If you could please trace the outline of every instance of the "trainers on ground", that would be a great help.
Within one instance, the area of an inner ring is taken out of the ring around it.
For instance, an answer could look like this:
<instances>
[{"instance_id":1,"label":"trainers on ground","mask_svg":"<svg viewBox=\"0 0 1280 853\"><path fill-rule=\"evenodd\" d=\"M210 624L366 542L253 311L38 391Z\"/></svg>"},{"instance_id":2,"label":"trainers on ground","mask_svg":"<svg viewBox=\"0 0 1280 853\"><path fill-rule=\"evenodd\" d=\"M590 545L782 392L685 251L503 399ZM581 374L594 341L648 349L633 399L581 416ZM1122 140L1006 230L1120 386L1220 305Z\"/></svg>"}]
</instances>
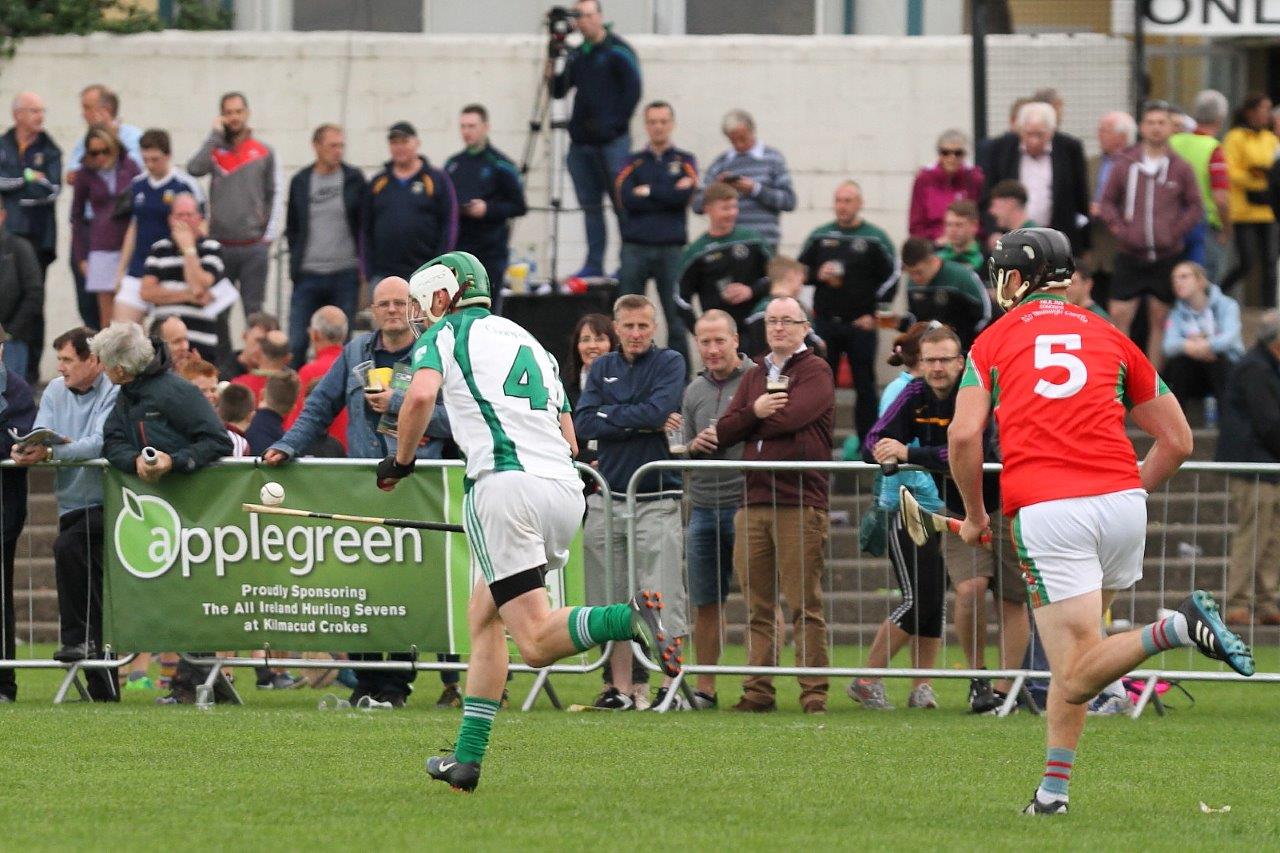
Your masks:
<instances>
[{"instance_id":1,"label":"trainers on ground","mask_svg":"<svg viewBox=\"0 0 1280 853\"><path fill-rule=\"evenodd\" d=\"M462 704L462 697L457 684L446 684L439 698L435 704L436 709L443 710L460 708Z\"/></svg>"},{"instance_id":2,"label":"trainers on ground","mask_svg":"<svg viewBox=\"0 0 1280 853\"><path fill-rule=\"evenodd\" d=\"M663 606L661 592L642 590L631 598L632 626L636 639L640 642L645 655L671 677L680 673L682 661L682 638L667 636L659 615Z\"/></svg>"},{"instance_id":3,"label":"trainers on ground","mask_svg":"<svg viewBox=\"0 0 1280 853\"><path fill-rule=\"evenodd\" d=\"M405 707L407 696L403 693L392 691L385 691L377 694L373 697L376 701L388 705L393 709L400 709Z\"/></svg>"},{"instance_id":4,"label":"trainers on ground","mask_svg":"<svg viewBox=\"0 0 1280 853\"><path fill-rule=\"evenodd\" d=\"M282 690L302 688L308 685L305 679L298 678L287 672L281 672L279 673L274 673L269 681L263 682L258 682L255 686L259 689Z\"/></svg>"},{"instance_id":5,"label":"trainers on ground","mask_svg":"<svg viewBox=\"0 0 1280 853\"><path fill-rule=\"evenodd\" d=\"M1228 628L1221 618L1212 595L1204 590L1196 590L1183 601L1178 609L1186 618L1190 637L1201 652L1209 658L1225 662L1238 673L1245 676L1254 675L1255 663L1250 649L1239 636Z\"/></svg>"},{"instance_id":6,"label":"trainers on ground","mask_svg":"<svg viewBox=\"0 0 1280 853\"><path fill-rule=\"evenodd\" d=\"M909 696L907 706L909 708L934 709L938 708L936 696L931 685L926 683L915 686Z\"/></svg>"},{"instance_id":7,"label":"trainers on ground","mask_svg":"<svg viewBox=\"0 0 1280 853\"><path fill-rule=\"evenodd\" d=\"M689 701L677 690L669 710L672 711L683 711L692 710ZM655 709L660 706L666 699L670 689L666 687L660 687L656 694L652 706Z\"/></svg>"},{"instance_id":8,"label":"trainers on ground","mask_svg":"<svg viewBox=\"0 0 1280 853\"><path fill-rule=\"evenodd\" d=\"M708 694L702 691L695 691L693 697L692 708L696 710L718 709L718 699L716 694Z\"/></svg>"},{"instance_id":9,"label":"trainers on ground","mask_svg":"<svg viewBox=\"0 0 1280 853\"><path fill-rule=\"evenodd\" d=\"M473 762L459 762L453 753L447 755L429 757L426 762L426 772L435 780L446 782L455 790L469 793L475 790L479 781L481 769L480 764Z\"/></svg>"},{"instance_id":10,"label":"trainers on ground","mask_svg":"<svg viewBox=\"0 0 1280 853\"><path fill-rule=\"evenodd\" d=\"M606 687L594 702L594 707L600 709L625 711L634 709L634 701L631 696L622 693L614 687Z\"/></svg>"},{"instance_id":11,"label":"trainers on ground","mask_svg":"<svg viewBox=\"0 0 1280 853\"><path fill-rule=\"evenodd\" d=\"M1025 815L1045 815L1068 814L1068 800L1056 800L1049 803L1045 803L1039 800L1038 795L1033 795L1032 800L1022 812Z\"/></svg>"},{"instance_id":12,"label":"trainers on ground","mask_svg":"<svg viewBox=\"0 0 1280 853\"><path fill-rule=\"evenodd\" d=\"M813 698L802 703L802 710L805 715L825 715L827 711L825 699L817 698Z\"/></svg>"},{"instance_id":13,"label":"trainers on ground","mask_svg":"<svg viewBox=\"0 0 1280 853\"><path fill-rule=\"evenodd\" d=\"M883 681L869 681L856 678L849 683L846 689L847 696L868 710L893 710L894 706L887 700Z\"/></svg>"},{"instance_id":14,"label":"trainers on ground","mask_svg":"<svg viewBox=\"0 0 1280 853\"><path fill-rule=\"evenodd\" d=\"M195 704L196 697L194 689L189 689L184 687L174 686L169 693L161 697L157 697L155 701L157 705Z\"/></svg>"},{"instance_id":15,"label":"trainers on ground","mask_svg":"<svg viewBox=\"0 0 1280 853\"><path fill-rule=\"evenodd\" d=\"M151 678L145 675L138 678L128 678L123 688L128 691L151 690L155 690L155 685Z\"/></svg>"},{"instance_id":16,"label":"trainers on ground","mask_svg":"<svg viewBox=\"0 0 1280 853\"><path fill-rule=\"evenodd\" d=\"M975 678L970 681L968 700L971 712L977 714L986 714L997 710L1003 702L996 694L989 679L983 678Z\"/></svg>"},{"instance_id":17,"label":"trainers on ground","mask_svg":"<svg viewBox=\"0 0 1280 853\"><path fill-rule=\"evenodd\" d=\"M632 690L630 695L632 700L634 709L638 711L642 711L649 710L656 702L650 700L649 685L647 682L637 682L633 684ZM659 697L663 694L659 691ZM662 701L660 698L656 701Z\"/></svg>"},{"instance_id":18,"label":"trainers on ground","mask_svg":"<svg viewBox=\"0 0 1280 853\"><path fill-rule=\"evenodd\" d=\"M1116 695L1100 694L1090 702L1086 713L1091 716L1102 716L1125 715L1131 713L1134 707L1132 702L1127 695Z\"/></svg>"},{"instance_id":19,"label":"trainers on ground","mask_svg":"<svg viewBox=\"0 0 1280 853\"><path fill-rule=\"evenodd\" d=\"M764 713L773 712L777 709L775 701L763 702L756 701L743 696L736 705L732 706L731 710L738 712L755 713Z\"/></svg>"}]
</instances>

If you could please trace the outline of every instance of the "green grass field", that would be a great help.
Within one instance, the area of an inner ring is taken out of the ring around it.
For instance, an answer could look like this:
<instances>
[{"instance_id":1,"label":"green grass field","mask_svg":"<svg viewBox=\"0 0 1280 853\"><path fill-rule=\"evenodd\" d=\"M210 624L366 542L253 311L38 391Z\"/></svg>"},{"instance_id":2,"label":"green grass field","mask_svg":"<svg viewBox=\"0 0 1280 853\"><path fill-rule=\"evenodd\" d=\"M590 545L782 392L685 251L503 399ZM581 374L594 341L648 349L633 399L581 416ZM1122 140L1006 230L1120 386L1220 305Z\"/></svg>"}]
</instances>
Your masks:
<instances>
[{"instance_id":1,"label":"green grass field","mask_svg":"<svg viewBox=\"0 0 1280 853\"><path fill-rule=\"evenodd\" d=\"M854 707L833 682L830 714L814 718L798 713L794 683L780 679L780 712L747 718L727 711L662 715L509 711L499 715L480 790L468 797L426 779L422 759L452 743L459 713L429 709L440 689L436 674L422 673L411 706L398 712L319 712L320 691L257 692L247 671L239 676L245 707L154 707L154 693L129 692L121 705L51 704L57 673L20 671L20 703L0 707L0 849L296 849L326 847L369 849L578 849L667 845L693 849L1129 849L1145 846L1280 848L1280 691L1266 686L1192 684L1195 706L1180 697L1166 717L1091 719L1072 784L1072 815L1036 820L1017 814L1037 784L1043 758L1043 721L1024 713L1005 720L963 714L963 682L940 682L941 710L870 713ZM589 703L600 683L595 674L555 679L563 700ZM737 679L723 678L720 699L737 700ZM1200 801L1232 807L1230 814L1201 814ZM907 682L890 683L890 699L904 705ZM514 681L513 695L521 699L531 683L527 675Z\"/></svg>"}]
</instances>

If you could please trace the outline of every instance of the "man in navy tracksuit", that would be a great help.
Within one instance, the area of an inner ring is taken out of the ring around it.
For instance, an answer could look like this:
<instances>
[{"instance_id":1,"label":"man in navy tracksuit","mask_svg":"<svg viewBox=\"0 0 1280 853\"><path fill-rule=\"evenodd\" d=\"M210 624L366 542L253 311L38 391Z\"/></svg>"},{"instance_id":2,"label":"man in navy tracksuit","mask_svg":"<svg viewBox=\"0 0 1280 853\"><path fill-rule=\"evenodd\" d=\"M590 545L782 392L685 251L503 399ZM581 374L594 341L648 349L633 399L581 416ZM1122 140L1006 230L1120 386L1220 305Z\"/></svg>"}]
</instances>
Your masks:
<instances>
[{"instance_id":1,"label":"man in navy tracksuit","mask_svg":"<svg viewBox=\"0 0 1280 853\"><path fill-rule=\"evenodd\" d=\"M384 169L371 178L364 217L366 263L371 286L389 275L407 277L429 259L453 250L456 244L458 223L457 201L452 183L444 171L434 168L419 152L420 142L414 127L406 120L392 125L387 134L391 158Z\"/></svg>"},{"instance_id":2,"label":"man in navy tracksuit","mask_svg":"<svg viewBox=\"0 0 1280 853\"><path fill-rule=\"evenodd\" d=\"M629 45L606 28L598 0L577 0L577 28L583 36L583 44L571 52L562 72L550 79L552 96L561 99L573 88L577 90L568 127L571 142L566 162L579 204L583 210L588 250L584 265L576 275L587 277L602 276L607 237L603 213L603 197L609 195L615 175L621 170L630 149L629 124L640 97L641 81L638 59Z\"/></svg>"},{"instance_id":3,"label":"man in navy tracksuit","mask_svg":"<svg viewBox=\"0 0 1280 853\"><path fill-rule=\"evenodd\" d=\"M597 441L599 470L608 484L612 500L611 530L604 525L604 496L590 495L583 542L586 593L589 602L604 600L628 588L626 562L617 556L626 554L626 526L620 518L631 476L646 462L670 459L665 429L669 415L680 410L686 375L685 361L679 354L652 344L656 323L655 308L644 296L633 294L620 296L614 306L614 327L621 342L620 351L603 354L592 365L574 413L574 426L580 442ZM665 629L676 638L688 634L687 599L682 568L681 475L677 470L649 472L637 485L637 502L634 522L636 587L661 591L665 606L662 615ZM648 686L632 684L630 643L615 644L611 659L612 683L596 702L597 706L619 710L648 706ZM606 537L611 538L614 558L611 588L606 584L604 558Z\"/></svg>"},{"instance_id":4,"label":"man in navy tracksuit","mask_svg":"<svg viewBox=\"0 0 1280 853\"><path fill-rule=\"evenodd\" d=\"M509 258L510 219L522 216L528 211L519 173L512 160L489 144L489 127L487 110L480 104L469 104L463 108L460 118L460 132L466 148L446 161L445 170L454 186L460 211L459 230L456 248L474 254L484 267L492 284L492 313L500 314L501 288Z\"/></svg>"},{"instance_id":5,"label":"man in navy tracksuit","mask_svg":"<svg viewBox=\"0 0 1280 853\"><path fill-rule=\"evenodd\" d=\"M627 214L621 223L622 244L619 294L643 294L648 280L653 277L665 315L668 329L668 346L688 360L687 333L676 302L677 271L683 247L687 240L686 211L698 180L694 155L673 147L671 136L674 126L674 110L667 102L653 101L645 107L644 116L649 145L633 154L614 180L615 204Z\"/></svg>"}]
</instances>

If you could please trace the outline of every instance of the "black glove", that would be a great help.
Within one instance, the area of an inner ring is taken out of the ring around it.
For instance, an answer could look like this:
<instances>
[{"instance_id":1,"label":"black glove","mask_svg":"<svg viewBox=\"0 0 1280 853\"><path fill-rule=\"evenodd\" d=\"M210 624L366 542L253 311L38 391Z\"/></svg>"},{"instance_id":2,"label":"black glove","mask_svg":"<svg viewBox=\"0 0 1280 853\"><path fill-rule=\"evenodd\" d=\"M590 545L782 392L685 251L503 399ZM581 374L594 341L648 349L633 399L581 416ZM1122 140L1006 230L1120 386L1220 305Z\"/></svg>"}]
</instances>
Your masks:
<instances>
[{"instance_id":1,"label":"black glove","mask_svg":"<svg viewBox=\"0 0 1280 853\"><path fill-rule=\"evenodd\" d=\"M416 460L411 460L406 466L398 463L394 454L389 454L377 465L377 487L385 491L392 491L398 481L414 473Z\"/></svg>"}]
</instances>

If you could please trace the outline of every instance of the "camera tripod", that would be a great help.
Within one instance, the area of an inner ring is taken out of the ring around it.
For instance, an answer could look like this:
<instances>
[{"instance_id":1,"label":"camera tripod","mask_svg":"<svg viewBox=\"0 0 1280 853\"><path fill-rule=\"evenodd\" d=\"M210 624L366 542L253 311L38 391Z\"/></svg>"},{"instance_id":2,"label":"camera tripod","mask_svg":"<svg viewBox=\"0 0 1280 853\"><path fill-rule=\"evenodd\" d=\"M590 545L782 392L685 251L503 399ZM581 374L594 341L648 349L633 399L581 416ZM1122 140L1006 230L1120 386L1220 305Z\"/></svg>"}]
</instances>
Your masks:
<instances>
[{"instance_id":1,"label":"camera tripod","mask_svg":"<svg viewBox=\"0 0 1280 853\"><path fill-rule=\"evenodd\" d=\"M563 36L557 36L553 30L548 43L547 59L553 72L549 75L540 70L533 105L528 122L528 129L520 166L521 177L526 179L530 171L540 138L547 137L548 180L548 200L545 208L529 208L549 212L551 219L548 266L549 279L554 285L558 280L560 216L564 211L563 200L568 116L564 98L553 97L551 79L564 69L566 51Z\"/></svg>"}]
</instances>

